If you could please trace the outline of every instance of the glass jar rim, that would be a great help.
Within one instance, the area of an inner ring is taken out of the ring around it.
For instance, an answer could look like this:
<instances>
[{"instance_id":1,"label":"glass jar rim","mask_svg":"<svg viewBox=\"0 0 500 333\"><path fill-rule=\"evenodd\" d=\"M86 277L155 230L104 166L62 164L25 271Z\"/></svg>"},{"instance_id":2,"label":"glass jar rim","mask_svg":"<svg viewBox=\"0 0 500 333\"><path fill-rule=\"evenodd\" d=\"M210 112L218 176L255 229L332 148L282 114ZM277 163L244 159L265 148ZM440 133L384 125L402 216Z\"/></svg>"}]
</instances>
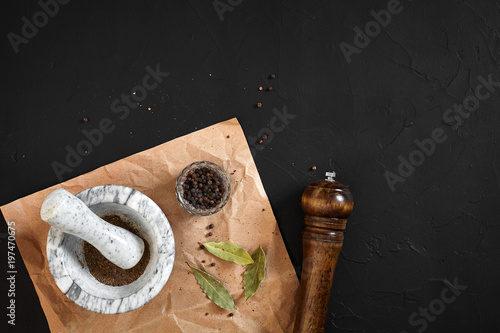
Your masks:
<instances>
[{"instance_id":1,"label":"glass jar rim","mask_svg":"<svg viewBox=\"0 0 500 333\"><path fill-rule=\"evenodd\" d=\"M206 216L214 214L221 210L226 204L229 198L230 194L230 182L228 177L225 171L218 165L212 162L208 161L195 161L184 168L179 174L176 181L175 190L177 199L182 207L191 214L199 216ZM209 209L198 209L194 207L191 203L184 198L184 190L183 185L187 176L188 172L194 170L198 169L203 167L206 167L216 172L220 176L223 181L224 190L225 190L220 203L216 206Z\"/></svg>"}]
</instances>

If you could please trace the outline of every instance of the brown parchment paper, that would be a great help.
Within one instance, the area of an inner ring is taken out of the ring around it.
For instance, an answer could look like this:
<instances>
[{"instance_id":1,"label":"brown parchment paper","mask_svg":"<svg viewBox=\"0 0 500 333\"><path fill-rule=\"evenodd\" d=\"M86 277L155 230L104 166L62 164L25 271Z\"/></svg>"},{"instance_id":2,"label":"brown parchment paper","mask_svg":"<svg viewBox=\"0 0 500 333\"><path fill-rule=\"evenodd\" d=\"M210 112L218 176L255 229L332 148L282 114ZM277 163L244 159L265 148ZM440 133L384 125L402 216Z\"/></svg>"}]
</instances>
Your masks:
<instances>
[{"instance_id":1,"label":"brown parchment paper","mask_svg":"<svg viewBox=\"0 0 500 333\"><path fill-rule=\"evenodd\" d=\"M275 219L239 122L235 118L179 138L104 166L91 172L33 194L1 207L6 221L15 221L17 245L35 287L52 332L288 332L292 331L296 308L295 297L298 286L298 280L286 250ZM49 227L40 217L40 208L43 201L50 192L58 188L64 188L75 194L87 188L103 184L116 184L131 187L144 193L157 203L166 215L173 230L176 248L175 263L171 276L162 291L151 301L139 309L124 314L112 315L98 314L81 308L66 297L57 287L49 270L46 257L46 243ZM199 160L211 161L221 166L227 172L231 185L231 196L226 206L219 212L211 216L199 217L187 213L176 200L174 188L177 176L186 165ZM224 261L199 248L199 244L208 241L225 241L235 243L251 254L260 244L267 255L266 278L255 295L245 303L243 280L244 266ZM224 310L211 302L202 291L186 262L213 275L225 285L235 300L237 311ZM215 228L207 230L212 222ZM214 267L209 266L211 262L217 263ZM231 312L235 313L233 317L227 316ZM209 231L213 232L213 236L208 236Z\"/></svg>"}]
</instances>

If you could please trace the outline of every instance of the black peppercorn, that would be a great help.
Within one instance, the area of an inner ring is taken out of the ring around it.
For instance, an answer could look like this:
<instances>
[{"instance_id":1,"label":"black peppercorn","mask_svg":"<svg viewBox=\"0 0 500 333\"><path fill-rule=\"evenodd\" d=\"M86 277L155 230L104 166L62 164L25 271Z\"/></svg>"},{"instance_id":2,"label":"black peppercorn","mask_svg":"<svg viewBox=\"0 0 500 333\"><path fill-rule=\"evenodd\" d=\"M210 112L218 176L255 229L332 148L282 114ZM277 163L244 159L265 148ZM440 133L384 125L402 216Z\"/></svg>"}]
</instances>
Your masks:
<instances>
[{"instance_id":1,"label":"black peppercorn","mask_svg":"<svg viewBox=\"0 0 500 333\"><path fill-rule=\"evenodd\" d=\"M229 317L233 317L235 315L233 313L229 313Z\"/></svg>"},{"instance_id":2,"label":"black peppercorn","mask_svg":"<svg viewBox=\"0 0 500 333\"><path fill-rule=\"evenodd\" d=\"M222 196L225 191L223 186L217 187L217 188L221 195L218 197L211 195L216 191L216 187L223 183L222 177L220 175L206 167L200 167L200 168L192 170L188 173L182 186L184 190L183 193L183 197L196 209L212 209L221 203Z\"/></svg>"},{"instance_id":3,"label":"black peppercorn","mask_svg":"<svg viewBox=\"0 0 500 333\"><path fill-rule=\"evenodd\" d=\"M208 229L213 229L214 227L213 223L212 225L211 223L208 227L210 228Z\"/></svg>"},{"instance_id":4,"label":"black peppercorn","mask_svg":"<svg viewBox=\"0 0 500 333\"><path fill-rule=\"evenodd\" d=\"M213 262L209 265L213 267L214 265L215 267L215 263Z\"/></svg>"},{"instance_id":5,"label":"black peppercorn","mask_svg":"<svg viewBox=\"0 0 500 333\"><path fill-rule=\"evenodd\" d=\"M271 74L270 77L271 79L275 79L276 77L276 75L275 74Z\"/></svg>"}]
</instances>

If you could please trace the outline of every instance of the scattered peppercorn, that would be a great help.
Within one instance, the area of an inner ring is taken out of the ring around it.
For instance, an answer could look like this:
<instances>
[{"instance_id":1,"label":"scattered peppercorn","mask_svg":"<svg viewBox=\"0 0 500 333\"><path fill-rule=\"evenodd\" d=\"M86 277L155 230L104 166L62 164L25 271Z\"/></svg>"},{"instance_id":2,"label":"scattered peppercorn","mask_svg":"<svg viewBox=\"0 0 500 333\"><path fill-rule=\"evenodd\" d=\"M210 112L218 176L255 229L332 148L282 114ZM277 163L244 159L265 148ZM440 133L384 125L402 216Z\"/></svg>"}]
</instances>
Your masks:
<instances>
[{"instance_id":1,"label":"scattered peppercorn","mask_svg":"<svg viewBox=\"0 0 500 333\"><path fill-rule=\"evenodd\" d=\"M273 89L272 85L271 87L270 85L267 89L268 91L272 91Z\"/></svg>"},{"instance_id":2,"label":"scattered peppercorn","mask_svg":"<svg viewBox=\"0 0 500 333\"><path fill-rule=\"evenodd\" d=\"M213 267L214 265L215 267L215 263L213 262L209 265Z\"/></svg>"},{"instance_id":3,"label":"scattered peppercorn","mask_svg":"<svg viewBox=\"0 0 500 333\"><path fill-rule=\"evenodd\" d=\"M86 117L85 117L82 119L83 123L86 123L90 120Z\"/></svg>"},{"instance_id":4,"label":"scattered peppercorn","mask_svg":"<svg viewBox=\"0 0 500 333\"><path fill-rule=\"evenodd\" d=\"M209 231L208 236L212 236L213 234L214 233L210 232Z\"/></svg>"},{"instance_id":5,"label":"scattered peppercorn","mask_svg":"<svg viewBox=\"0 0 500 333\"><path fill-rule=\"evenodd\" d=\"M203 260L200 262L204 263L207 261Z\"/></svg>"},{"instance_id":6,"label":"scattered peppercorn","mask_svg":"<svg viewBox=\"0 0 500 333\"><path fill-rule=\"evenodd\" d=\"M271 74L270 77L271 79L275 79L276 77L276 75L275 74Z\"/></svg>"},{"instance_id":7,"label":"scattered peppercorn","mask_svg":"<svg viewBox=\"0 0 500 333\"><path fill-rule=\"evenodd\" d=\"M265 140L269 139L268 138L268 137L265 133L263 136L262 134L262 139Z\"/></svg>"},{"instance_id":8,"label":"scattered peppercorn","mask_svg":"<svg viewBox=\"0 0 500 333\"><path fill-rule=\"evenodd\" d=\"M227 138L230 138L229 134L228 136L227 134Z\"/></svg>"},{"instance_id":9,"label":"scattered peppercorn","mask_svg":"<svg viewBox=\"0 0 500 333\"><path fill-rule=\"evenodd\" d=\"M257 89L260 91L264 90L263 89L263 87L261 86Z\"/></svg>"},{"instance_id":10,"label":"scattered peppercorn","mask_svg":"<svg viewBox=\"0 0 500 333\"><path fill-rule=\"evenodd\" d=\"M219 205L225 192L224 185L224 181L218 173L206 167L201 167L196 169L189 171L183 184L183 198L192 206L196 209L206 210L207 209L211 209Z\"/></svg>"},{"instance_id":11,"label":"scattered peppercorn","mask_svg":"<svg viewBox=\"0 0 500 333\"><path fill-rule=\"evenodd\" d=\"M312 168L311 168L313 171L317 169L317 167L316 166L312 166Z\"/></svg>"},{"instance_id":12,"label":"scattered peppercorn","mask_svg":"<svg viewBox=\"0 0 500 333\"><path fill-rule=\"evenodd\" d=\"M263 107L262 106L262 103L259 102L259 104L258 102L256 106L259 108Z\"/></svg>"},{"instance_id":13,"label":"scattered peppercorn","mask_svg":"<svg viewBox=\"0 0 500 333\"><path fill-rule=\"evenodd\" d=\"M205 313L205 316L208 316L209 314L210 313Z\"/></svg>"},{"instance_id":14,"label":"scattered peppercorn","mask_svg":"<svg viewBox=\"0 0 500 333\"><path fill-rule=\"evenodd\" d=\"M214 227L213 223L212 225L211 223L208 227L209 229L213 229Z\"/></svg>"},{"instance_id":15,"label":"scattered peppercorn","mask_svg":"<svg viewBox=\"0 0 500 333\"><path fill-rule=\"evenodd\" d=\"M200 249L205 249L205 247L202 243L202 245L200 245Z\"/></svg>"},{"instance_id":16,"label":"scattered peppercorn","mask_svg":"<svg viewBox=\"0 0 500 333\"><path fill-rule=\"evenodd\" d=\"M260 145L263 144L263 140L258 140L258 144Z\"/></svg>"},{"instance_id":17,"label":"scattered peppercorn","mask_svg":"<svg viewBox=\"0 0 500 333\"><path fill-rule=\"evenodd\" d=\"M233 317L235 315L233 313L229 313L229 317Z\"/></svg>"}]
</instances>

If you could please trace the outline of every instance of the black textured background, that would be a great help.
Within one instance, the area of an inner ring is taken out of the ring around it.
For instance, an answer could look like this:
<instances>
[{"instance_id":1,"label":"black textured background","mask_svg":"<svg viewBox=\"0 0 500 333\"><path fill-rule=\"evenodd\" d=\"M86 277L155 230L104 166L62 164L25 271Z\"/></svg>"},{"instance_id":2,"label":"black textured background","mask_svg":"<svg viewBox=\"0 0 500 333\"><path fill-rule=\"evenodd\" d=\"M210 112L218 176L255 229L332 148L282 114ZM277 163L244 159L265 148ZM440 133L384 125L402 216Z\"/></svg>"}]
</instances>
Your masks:
<instances>
[{"instance_id":1,"label":"black textured background","mask_svg":"<svg viewBox=\"0 0 500 333\"><path fill-rule=\"evenodd\" d=\"M96 128L100 119L110 117L117 128L70 173L63 174L64 181L132 154L221 121L237 116L253 147L259 131L269 126L276 110L294 115L285 128L258 148L255 160L295 268L300 274L302 215L299 198L308 183L323 177L325 171L337 170L339 181L350 186L355 202L335 276L326 328L326 332L500 332L499 280L500 276L499 163L500 90L498 86L470 117L449 125L442 120L446 110L458 104L480 84L478 76L500 80L500 1L401 0L402 12L392 16L391 22L347 63L339 46L343 42L353 45L354 27L363 27L373 19L369 11L386 9L389 1L279 1L219 0L234 5L220 19L211 1L72 1L59 7L59 13L15 54L6 35L10 32L21 34L23 15L31 19L40 8L36 1L14 1L2 3L0 76L3 82L0 129L0 205L7 203L59 182L50 164L55 161L64 163L66 145L74 147L84 138L80 131ZM30 278L24 269L17 276L17 314L15 332L49 331ZM142 82L146 66L156 67L171 74L123 121L110 109L111 102ZM384 175L386 171L397 173L400 155L407 159L417 147L414 141L428 139L435 128L442 128L447 138L404 182L397 183L392 192ZM445 280L468 287L425 327L408 321L413 313L429 306L447 286ZM3 277L1 287L0 327L7 328L7 286ZM6 272L6 225L0 222L0 270ZM273 92L257 91L258 86L274 86Z\"/></svg>"}]
</instances>

